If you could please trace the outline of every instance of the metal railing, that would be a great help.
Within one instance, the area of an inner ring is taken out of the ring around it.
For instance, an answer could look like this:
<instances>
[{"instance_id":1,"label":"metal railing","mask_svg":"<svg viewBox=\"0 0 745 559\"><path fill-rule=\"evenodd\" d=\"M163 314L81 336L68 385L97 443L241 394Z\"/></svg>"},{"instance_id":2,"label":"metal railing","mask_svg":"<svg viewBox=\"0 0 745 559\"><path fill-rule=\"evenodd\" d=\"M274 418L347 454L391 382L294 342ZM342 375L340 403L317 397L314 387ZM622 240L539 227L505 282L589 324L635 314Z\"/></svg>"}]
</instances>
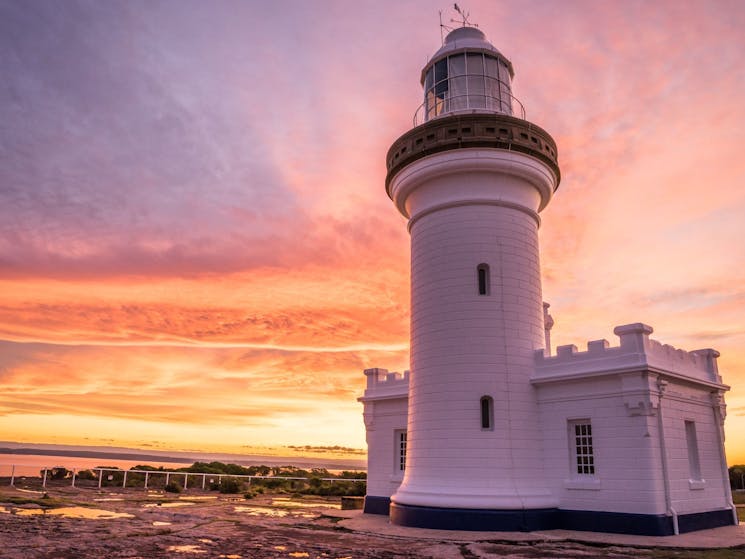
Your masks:
<instances>
[{"instance_id":1,"label":"metal railing","mask_svg":"<svg viewBox=\"0 0 745 559\"><path fill-rule=\"evenodd\" d=\"M502 92L500 96L468 93L440 98L425 100L416 110L413 117L413 125L417 126L436 118L461 113L488 113L507 114L525 120L526 113L523 104L513 95ZM509 101L505 99L508 95Z\"/></svg>"},{"instance_id":2,"label":"metal railing","mask_svg":"<svg viewBox=\"0 0 745 559\"><path fill-rule=\"evenodd\" d=\"M115 482L115 486L127 487L128 474L144 474L144 489L148 489L148 484L152 477L161 475L165 476L165 485L167 485L174 479L179 481L183 479L183 490L189 489L189 478L196 479L197 487L201 477L201 490L206 490L208 478L211 485L221 485L224 479L246 479L249 486L253 480L290 481L306 481L317 480L327 482L361 482L366 484L366 478L346 478L340 477L326 478L291 476L274 476L235 474L222 474L168 470L148 470L108 468L97 467L95 468L82 468L64 469L71 474L70 483L71 487L76 487L76 482L81 479L78 474L82 472L98 472L97 480L97 486L100 490L104 485L104 472L106 472L106 486L110 486L108 482ZM39 470L42 489L46 489L50 474L62 467L44 467ZM10 480L9 486L16 486L16 479L37 478L35 476L16 474L16 465L11 465ZM115 479L120 473L121 481ZM86 477L86 481L96 481L91 479ZM27 467L33 466L17 465ZM63 480L68 480L67 476Z\"/></svg>"}]
</instances>

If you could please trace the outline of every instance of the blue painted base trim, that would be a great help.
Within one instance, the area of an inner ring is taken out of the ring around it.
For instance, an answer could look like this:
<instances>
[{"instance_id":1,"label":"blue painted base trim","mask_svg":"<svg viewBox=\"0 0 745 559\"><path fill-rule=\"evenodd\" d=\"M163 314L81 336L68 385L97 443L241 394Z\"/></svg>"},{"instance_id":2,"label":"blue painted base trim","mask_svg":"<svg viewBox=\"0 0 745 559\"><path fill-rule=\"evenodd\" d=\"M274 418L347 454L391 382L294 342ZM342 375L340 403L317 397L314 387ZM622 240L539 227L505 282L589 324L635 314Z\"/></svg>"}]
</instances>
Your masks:
<instances>
[{"instance_id":1,"label":"blue painted base trim","mask_svg":"<svg viewBox=\"0 0 745 559\"><path fill-rule=\"evenodd\" d=\"M593 511L560 510L560 524L555 527L570 530L657 536L666 536L674 534L672 517L664 515L621 513Z\"/></svg>"},{"instance_id":2,"label":"blue painted base trim","mask_svg":"<svg viewBox=\"0 0 745 559\"><path fill-rule=\"evenodd\" d=\"M364 505L363 512L369 514L389 515L390 497L373 496L367 495L364 500Z\"/></svg>"},{"instance_id":3,"label":"blue painted base trim","mask_svg":"<svg viewBox=\"0 0 745 559\"><path fill-rule=\"evenodd\" d=\"M725 510L712 511L701 513L697 513L678 516L679 533L685 533L699 530L715 528L723 526L734 525L733 511L730 508Z\"/></svg>"},{"instance_id":4,"label":"blue painted base trim","mask_svg":"<svg viewBox=\"0 0 745 559\"><path fill-rule=\"evenodd\" d=\"M427 528L472 531L530 531L545 530L556 528L558 509L508 510L470 509L453 509L415 506L392 503L390 507L390 518L392 523L403 526Z\"/></svg>"},{"instance_id":5,"label":"blue painted base trim","mask_svg":"<svg viewBox=\"0 0 745 559\"><path fill-rule=\"evenodd\" d=\"M365 512L376 514L387 514L389 510L391 523L403 526L426 528L471 531L517 531L524 532L556 529L658 536L668 536L674 533L672 516L660 515L550 509L506 510L437 508L390 503L390 499L382 497L365 497ZM717 510L678 516L679 533L683 533L735 524L731 510Z\"/></svg>"}]
</instances>

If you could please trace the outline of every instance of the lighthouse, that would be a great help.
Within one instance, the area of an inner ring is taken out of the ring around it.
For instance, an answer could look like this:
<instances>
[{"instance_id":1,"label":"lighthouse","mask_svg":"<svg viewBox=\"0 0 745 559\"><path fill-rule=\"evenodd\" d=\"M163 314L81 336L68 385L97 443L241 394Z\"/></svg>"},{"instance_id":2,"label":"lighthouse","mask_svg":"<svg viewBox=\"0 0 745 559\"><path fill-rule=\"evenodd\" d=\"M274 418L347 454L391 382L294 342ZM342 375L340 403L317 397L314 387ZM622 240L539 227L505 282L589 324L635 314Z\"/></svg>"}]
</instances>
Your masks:
<instances>
[{"instance_id":1,"label":"lighthouse","mask_svg":"<svg viewBox=\"0 0 745 559\"><path fill-rule=\"evenodd\" d=\"M406 222L411 239L410 370L399 373L380 368L365 369L366 389L361 398L368 448L368 474L365 513L388 514L392 523L404 526L472 530L525 531L561 528L652 535L668 535L738 523L728 479L724 447L725 391L714 348L685 351L651 339L652 327L639 322L614 327L619 346L602 339L588 341L586 352L571 344L551 349L549 333L554 323L542 296L538 240L540 213L549 203L560 182L556 143L547 131L526 119L523 106L512 94L513 65L480 31L465 24L449 33L420 73L424 100L415 114L414 127L395 141L387 153L385 190Z\"/></svg>"},{"instance_id":2,"label":"lighthouse","mask_svg":"<svg viewBox=\"0 0 745 559\"><path fill-rule=\"evenodd\" d=\"M536 397L530 384L535 350L544 347L545 334L538 247L539 212L546 207L559 183L556 144L547 132L523 118L521 106L511 94L512 64L474 26L454 29L421 72L424 101L417 115L423 122L395 141L388 152L386 190L399 212L407 219L411 242L411 356L406 466L403 482L392 498L391 521L403 525L451 524L453 517L474 524L498 515L505 522L514 514L518 522L539 526L543 515L557 506L556 498L543 485L542 445Z\"/></svg>"}]
</instances>

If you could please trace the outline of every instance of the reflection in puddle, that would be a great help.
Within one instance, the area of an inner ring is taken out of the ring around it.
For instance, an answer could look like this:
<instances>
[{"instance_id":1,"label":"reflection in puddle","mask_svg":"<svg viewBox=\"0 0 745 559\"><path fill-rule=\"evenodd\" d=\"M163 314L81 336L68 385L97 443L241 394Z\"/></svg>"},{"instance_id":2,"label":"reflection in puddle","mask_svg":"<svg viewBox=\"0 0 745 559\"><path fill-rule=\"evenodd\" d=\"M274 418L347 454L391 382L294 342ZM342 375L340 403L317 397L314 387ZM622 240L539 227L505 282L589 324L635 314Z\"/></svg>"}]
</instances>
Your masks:
<instances>
[{"instance_id":1,"label":"reflection in puddle","mask_svg":"<svg viewBox=\"0 0 745 559\"><path fill-rule=\"evenodd\" d=\"M309 557L309 553L305 552L292 552L288 554L290 557L299 558L305 558Z\"/></svg>"},{"instance_id":2,"label":"reflection in puddle","mask_svg":"<svg viewBox=\"0 0 745 559\"><path fill-rule=\"evenodd\" d=\"M2 506L0 506L0 514L10 514L10 512L6 507Z\"/></svg>"},{"instance_id":3,"label":"reflection in puddle","mask_svg":"<svg viewBox=\"0 0 745 559\"><path fill-rule=\"evenodd\" d=\"M297 518L308 518L310 519L317 518L317 515L310 513L296 510L278 509L268 507L252 506L236 506L234 508L235 512L244 512L251 516L263 516L283 518L290 515Z\"/></svg>"},{"instance_id":4,"label":"reflection in puddle","mask_svg":"<svg viewBox=\"0 0 745 559\"><path fill-rule=\"evenodd\" d=\"M40 509L20 509L14 513L19 516L45 515L50 515L61 516L66 518L99 519L133 518L133 515L126 513L120 513L99 509L80 507L62 507L48 510Z\"/></svg>"},{"instance_id":5,"label":"reflection in puddle","mask_svg":"<svg viewBox=\"0 0 745 559\"><path fill-rule=\"evenodd\" d=\"M142 508L154 508L152 507L170 508L188 506L195 505L191 502L166 502L164 503L152 503L144 504Z\"/></svg>"},{"instance_id":6,"label":"reflection in puddle","mask_svg":"<svg viewBox=\"0 0 745 559\"><path fill-rule=\"evenodd\" d=\"M37 509L20 509L15 511L15 514L19 516L25 516L40 515L44 514L44 510L40 508L35 508Z\"/></svg>"},{"instance_id":7,"label":"reflection in puddle","mask_svg":"<svg viewBox=\"0 0 745 559\"><path fill-rule=\"evenodd\" d=\"M124 499L119 497L112 497L108 498L95 498L92 500L101 502L116 501L124 501Z\"/></svg>"},{"instance_id":8,"label":"reflection in puddle","mask_svg":"<svg viewBox=\"0 0 745 559\"><path fill-rule=\"evenodd\" d=\"M341 509L341 505L327 502L303 502L293 501L288 498L272 498L272 505L290 508L326 508Z\"/></svg>"},{"instance_id":9,"label":"reflection in puddle","mask_svg":"<svg viewBox=\"0 0 745 559\"><path fill-rule=\"evenodd\" d=\"M203 539L198 539L199 542L209 544L215 543L213 541L205 538Z\"/></svg>"},{"instance_id":10,"label":"reflection in puddle","mask_svg":"<svg viewBox=\"0 0 745 559\"><path fill-rule=\"evenodd\" d=\"M176 545L174 546L170 546L166 549L169 551L198 554L207 553L207 551L202 549L196 545Z\"/></svg>"},{"instance_id":11,"label":"reflection in puddle","mask_svg":"<svg viewBox=\"0 0 745 559\"><path fill-rule=\"evenodd\" d=\"M159 521L155 521L151 524L154 526L165 526L173 524L171 522Z\"/></svg>"},{"instance_id":12,"label":"reflection in puddle","mask_svg":"<svg viewBox=\"0 0 745 559\"><path fill-rule=\"evenodd\" d=\"M242 559L242 556L237 554L222 555L222 554L217 557L220 559Z\"/></svg>"},{"instance_id":13,"label":"reflection in puddle","mask_svg":"<svg viewBox=\"0 0 745 559\"><path fill-rule=\"evenodd\" d=\"M215 496L182 496L177 498L180 498L178 499L193 501L198 501L215 500L219 497Z\"/></svg>"}]
</instances>

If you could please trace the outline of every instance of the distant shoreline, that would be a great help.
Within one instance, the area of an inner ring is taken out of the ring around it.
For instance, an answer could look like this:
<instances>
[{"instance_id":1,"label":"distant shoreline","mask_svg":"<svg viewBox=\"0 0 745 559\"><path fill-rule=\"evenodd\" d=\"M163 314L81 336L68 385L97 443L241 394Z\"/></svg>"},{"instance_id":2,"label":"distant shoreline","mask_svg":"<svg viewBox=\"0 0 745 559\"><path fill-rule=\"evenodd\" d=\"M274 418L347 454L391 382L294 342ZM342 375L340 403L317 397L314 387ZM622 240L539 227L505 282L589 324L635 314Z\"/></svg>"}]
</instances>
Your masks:
<instances>
[{"instance_id":1,"label":"distant shoreline","mask_svg":"<svg viewBox=\"0 0 745 559\"><path fill-rule=\"evenodd\" d=\"M34 448L12 448L0 447L0 454L34 455L49 456L57 456L87 458L96 458L114 460L143 461L191 464L200 460L186 457L181 458L164 455L160 456L144 454L114 452L75 450L50 450Z\"/></svg>"}]
</instances>

